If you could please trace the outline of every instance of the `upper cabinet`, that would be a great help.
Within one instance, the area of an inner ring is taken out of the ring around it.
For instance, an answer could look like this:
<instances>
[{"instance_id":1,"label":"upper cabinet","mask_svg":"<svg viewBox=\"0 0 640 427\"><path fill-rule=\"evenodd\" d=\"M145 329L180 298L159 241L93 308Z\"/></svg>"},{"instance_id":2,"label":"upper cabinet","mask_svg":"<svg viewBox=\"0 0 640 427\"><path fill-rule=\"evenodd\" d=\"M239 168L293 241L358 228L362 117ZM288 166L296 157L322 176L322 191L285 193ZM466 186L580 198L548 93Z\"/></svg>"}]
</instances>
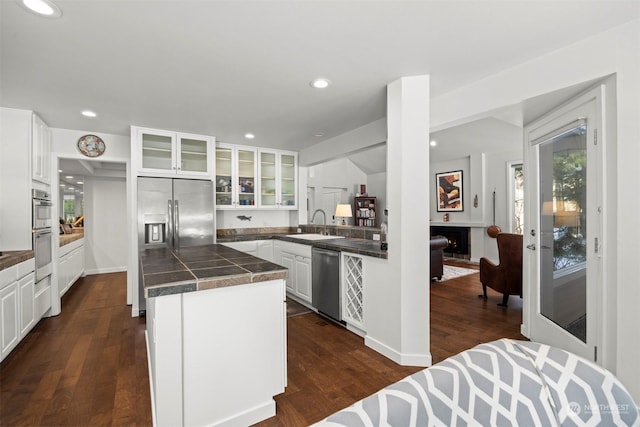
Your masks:
<instances>
[{"instance_id":1,"label":"upper cabinet","mask_svg":"<svg viewBox=\"0 0 640 427\"><path fill-rule=\"evenodd\" d=\"M49 128L39 116L33 113L32 118L32 179L45 184L50 185L51 179L51 132Z\"/></svg>"},{"instance_id":2,"label":"upper cabinet","mask_svg":"<svg viewBox=\"0 0 640 427\"><path fill-rule=\"evenodd\" d=\"M233 209L237 208L248 209L257 209L256 196L257 156L257 149L252 147L218 143L216 147L216 178L215 182L216 192L216 207L219 209Z\"/></svg>"},{"instance_id":3,"label":"upper cabinet","mask_svg":"<svg viewBox=\"0 0 640 427\"><path fill-rule=\"evenodd\" d=\"M37 188L49 191L51 173L51 135L49 129L33 111L0 107L0 206L4 207L0 211L0 251L28 250L32 248L32 217L31 213L32 199L32 189Z\"/></svg>"},{"instance_id":4,"label":"upper cabinet","mask_svg":"<svg viewBox=\"0 0 640 427\"><path fill-rule=\"evenodd\" d=\"M297 209L297 153L284 151L261 149L259 151L259 208L267 208Z\"/></svg>"},{"instance_id":5,"label":"upper cabinet","mask_svg":"<svg viewBox=\"0 0 640 427\"><path fill-rule=\"evenodd\" d=\"M132 139L135 139L135 145L137 149L137 165L138 175L159 176L176 176L198 178L213 178L213 137L162 130L132 127Z\"/></svg>"}]
</instances>

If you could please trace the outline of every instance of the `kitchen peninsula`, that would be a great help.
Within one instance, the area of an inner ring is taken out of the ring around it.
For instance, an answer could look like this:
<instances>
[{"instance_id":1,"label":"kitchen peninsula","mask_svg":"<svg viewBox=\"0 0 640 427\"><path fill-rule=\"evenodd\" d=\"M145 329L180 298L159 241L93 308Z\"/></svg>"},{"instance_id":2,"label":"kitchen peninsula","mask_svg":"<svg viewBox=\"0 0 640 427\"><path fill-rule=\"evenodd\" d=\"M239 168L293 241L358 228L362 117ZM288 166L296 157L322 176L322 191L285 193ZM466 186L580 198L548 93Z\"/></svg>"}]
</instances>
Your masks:
<instances>
[{"instance_id":1,"label":"kitchen peninsula","mask_svg":"<svg viewBox=\"0 0 640 427\"><path fill-rule=\"evenodd\" d=\"M154 424L160 426L207 425L249 425L275 415L275 403L273 396L282 393L286 385L286 319L285 290L286 268L222 245L209 245L172 249L162 248L140 251L140 278L147 301L147 339Z\"/></svg>"}]
</instances>

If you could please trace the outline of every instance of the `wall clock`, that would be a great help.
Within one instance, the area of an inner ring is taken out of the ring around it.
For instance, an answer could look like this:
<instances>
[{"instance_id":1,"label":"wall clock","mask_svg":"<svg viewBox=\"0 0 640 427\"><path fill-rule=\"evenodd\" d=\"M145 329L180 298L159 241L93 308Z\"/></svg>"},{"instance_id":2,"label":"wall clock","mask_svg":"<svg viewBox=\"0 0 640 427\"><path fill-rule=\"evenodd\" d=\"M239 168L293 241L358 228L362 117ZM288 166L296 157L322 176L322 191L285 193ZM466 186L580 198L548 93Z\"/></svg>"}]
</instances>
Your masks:
<instances>
[{"instance_id":1,"label":"wall clock","mask_svg":"<svg viewBox=\"0 0 640 427\"><path fill-rule=\"evenodd\" d=\"M77 145L80 152L84 155L88 157L97 157L103 154L105 150L105 144L103 140L98 136L89 134L81 137L78 141Z\"/></svg>"}]
</instances>

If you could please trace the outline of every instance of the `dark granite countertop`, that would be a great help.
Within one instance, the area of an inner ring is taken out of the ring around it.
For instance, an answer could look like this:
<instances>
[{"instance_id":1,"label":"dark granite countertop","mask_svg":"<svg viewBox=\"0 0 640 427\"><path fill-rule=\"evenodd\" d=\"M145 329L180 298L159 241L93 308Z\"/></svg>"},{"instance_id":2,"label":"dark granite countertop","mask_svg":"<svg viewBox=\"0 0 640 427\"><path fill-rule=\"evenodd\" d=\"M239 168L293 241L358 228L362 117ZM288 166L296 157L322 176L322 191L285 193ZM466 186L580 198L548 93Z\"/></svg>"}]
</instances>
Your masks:
<instances>
[{"instance_id":1,"label":"dark granite countertop","mask_svg":"<svg viewBox=\"0 0 640 427\"><path fill-rule=\"evenodd\" d=\"M12 266L28 260L33 258L34 254L32 250L27 250L23 251L4 251L0 257L0 270L3 270Z\"/></svg>"},{"instance_id":2,"label":"dark granite countertop","mask_svg":"<svg viewBox=\"0 0 640 427\"><path fill-rule=\"evenodd\" d=\"M286 279L288 272L287 268L281 266L222 245L215 244L210 245L180 248L172 250L167 248L149 249L140 252L140 266L142 270L143 284L146 297L154 297L238 285L278 279Z\"/></svg>"},{"instance_id":3,"label":"dark granite countertop","mask_svg":"<svg viewBox=\"0 0 640 427\"><path fill-rule=\"evenodd\" d=\"M221 243L258 240L274 239L309 245L309 246L339 251L349 252L374 257L388 259L387 251L380 250L380 241L376 241L356 238L341 238L318 240L310 240L292 237L285 234L278 234L258 233L256 234L242 234L235 236L228 236L222 237L218 236L217 241ZM287 233L290 235L296 233Z\"/></svg>"}]
</instances>

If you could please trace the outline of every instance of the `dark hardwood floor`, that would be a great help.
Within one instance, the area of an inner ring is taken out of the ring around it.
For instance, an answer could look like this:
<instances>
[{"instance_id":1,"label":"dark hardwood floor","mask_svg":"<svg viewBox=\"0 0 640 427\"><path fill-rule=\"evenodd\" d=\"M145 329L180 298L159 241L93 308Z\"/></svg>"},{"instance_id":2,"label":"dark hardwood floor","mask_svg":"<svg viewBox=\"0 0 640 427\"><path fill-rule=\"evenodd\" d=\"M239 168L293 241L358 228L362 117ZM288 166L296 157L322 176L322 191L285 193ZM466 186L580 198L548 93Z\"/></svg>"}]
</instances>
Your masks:
<instances>
[{"instance_id":1,"label":"dark hardwood floor","mask_svg":"<svg viewBox=\"0 0 640 427\"><path fill-rule=\"evenodd\" d=\"M143 318L130 318L130 307L126 305L126 277L124 272L84 277L63 297L63 313L59 316L42 320L9 357L0 364L0 426L38 426L151 425L151 415ZM288 386L283 394L276 396L277 415L258 424L262 426L307 426L422 368L399 366L364 345L363 339L313 313L288 317ZM476 296L482 290L476 273L440 283L431 282L431 351L435 363L479 343L506 337L524 339L519 333L522 313L522 300L512 296L507 309L495 306L501 296L489 289L489 299L485 301ZM462 262L453 264L470 268Z\"/></svg>"},{"instance_id":2,"label":"dark hardwood floor","mask_svg":"<svg viewBox=\"0 0 640 427\"><path fill-rule=\"evenodd\" d=\"M89 426L108 425L151 426L151 412L145 341L144 337L145 325L144 318L131 318L131 308L126 305L126 273L114 273L84 277L63 296L61 316L42 319L0 366L0 426Z\"/></svg>"}]
</instances>

